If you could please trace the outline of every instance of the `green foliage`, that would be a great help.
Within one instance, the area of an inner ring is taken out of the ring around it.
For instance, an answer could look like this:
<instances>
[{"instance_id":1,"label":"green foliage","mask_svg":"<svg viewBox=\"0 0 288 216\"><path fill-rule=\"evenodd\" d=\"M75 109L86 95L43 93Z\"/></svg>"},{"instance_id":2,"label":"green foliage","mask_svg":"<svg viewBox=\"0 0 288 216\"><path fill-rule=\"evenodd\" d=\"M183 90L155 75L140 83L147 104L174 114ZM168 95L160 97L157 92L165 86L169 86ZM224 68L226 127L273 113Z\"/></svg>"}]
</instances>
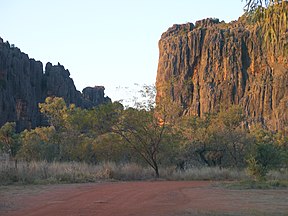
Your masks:
<instances>
[{"instance_id":1,"label":"green foliage","mask_svg":"<svg viewBox=\"0 0 288 216\"><path fill-rule=\"evenodd\" d=\"M14 122L6 122L0 129L0 150L4 153L10 154L8 155L13 158L16 156L16 155L20 147L19 141L18 140L18 136L15 129L16 127L16 123Z\"/></svg>"},{"instance_id":2,"label":"green foliage","mask_svg":"<svg viewBox=\"0 0 288 216\"><path fill-rule=\"evenodd\" d=\"M25 130L20 134L21 145L21 149L19 151L17 155L17 157L26 161L36 161L43 160L52 161L56 158L59 153L57 147L53 142L53 140L55 136L55 131L54 127L50 126L52 127L39 127L32 130L31 131Z\"/></svg>"},{"instance_id":3,"label":"green foliage","mask_svg":"<svg viewBox=\"0 0 288 216\"><path fill-rule=\"evenodd\" d=\"M104 161L108 162L108 161L112 162L121 163L126 163L130 161L131 153L131 151L122 138L118 135L114 133L106 133L96 137L97 138L93 140L92 147L91 151L95 152L95 155L98 161Z\"/></svg>"},{"instance_id":4,"label":"green foliage","mask_svg":"<svg viewBox=\"0 0 288 216\"><path fill-rule=\"evenodd\" d=\"M94 123L93 130L97 132L97 134L102 134L107 133L113 131L113 127L118 124L119 119L120 119L124 109L122 104L118 103L119 102L115 102L113 103L101 105L95 108L94 111Z\"/></svg>"},{"instance_id":5,"label":"green foliage","mask_svg":"<svg viewBox=\"0 0 288 216\"><path fill-rule=\"evenodd\" d=\"M110 131L111 127L117 119L116 117L118 109L123 107L116 103L112 104L106 104L90 110L88 110L77 108L73 105L67 107L64 100L61 98L50 98L45 99L45 103L39 105L41 112L48 117L50 124L54 126L56 131L53 141L56 147L55 159L63 161L85 161L93 163L96 163L97 158L96 157L95 151L93 151L93 141L96 137L101 135Z\"/></svg>"},{"instance_id":6,"label":"green foliage","mask_svg":"<svg viewBox=\"0 0 288 216\"><path fill-rule=\"evenodd\" d=\"M168 144L165 132L166 128L165 124L160 125L159 121L154 112L155 94L155 87L151 86L145 86L141 93L144 99L140 102L134 104L136 108L128 108L125 111L120 103L112 103L101 105L90 110L83 110L73 106L67 107L64 100L60 98L47 98L44 103L39 105L41 112L48 117L50 124L54 126L56 133L54 139L58 150L59 160L72 161L70 160L94 162L101 161L120 161L119 155L129 161L131 152L134 152L141 156L144 161L154 169L157 177L159 176L159 164L161 152L166 150L163 144L165 139ZM39 139L34 146L36 150L39 146ZM43 157L35 154L36 161ZM127 151L127 147L132 150ZM170 135L169 140L172 140ZM172 145L166 145L167 147Z\"/></svg>"},{"instance_id":7,"label":"green foliage","mask_svg":"<svg viewBox=\"0 0 288 216\"><path fill-rule=\"evenodd\" d=\"M134 106L135 108L140 109L144 109L149 111L154 110L154 109L156 105L155 101L156 93L156 89L155 85L144 85L142 90L140 90L140 92L142 100L140 102L136 100Z\"/></svg>"},{"instance_id":8,"label":"green foliage","mask_svg":"<svg viewBox=\"0 0 288 216\"><path fill-rule=\"evenodd\" d=\"M245 118L241 107L233 105L228 109L221 109L220 113L208 114L203 118L193 117L185 117L180 124L182 134L185 139L183 140L186 151L184 153L186 160L193 157L201 163L210 166L239 167L243 167L245 163L244 158L252 142L252 139L248 133L248 132L240 128Z\"/></svg>"},{"instance_id":9,"label":"green foliage","mask_svg":"<svg viewBox=\"0 0 288 216\"><path fill-rule=\"evenodd\" d=\"M258 27L258 33L259 37L263 39L263 45L262 43L263 48L273 51L269 54L273 56L271 57L277 58L277 54L287 55L287 41L282 39L286 37L285 36L288 22L287 23L288 11L288 4L286 0L278 1L269 0L267 1L265 0L266 8L262 7L261 8L263 1L259 0L247 0L246 10L246 14L248 18L252 23Z\"/></svg>"},{"instance_id":10,"label":"green foliage","mask_svg":"<svg viewBox=\"0 0 288 216\"><path fill-rule=\"evenodd\" d=\"M280 164L280 152L278 148L274 145L269 143L264 143L256 145L255 158L258 163L266 169L270 169L276 167Z\"/></svg>"},{"instance_id":11,"label":"green foliage","mask_svg":"<svg viewBox=\"0 0 288 216\"><path fill-rule=\"evenodd\" d=\"M257 180L265 179L266 174L267 175L268 171L272 169L277 167L281 162L280 152L278 148L273 144L269 143L260 143L255 145L253 150L252 151L250 156L247 161L248 166L247 169L249 174Z\"/></svg>"},{"instance_id":12,"label":"green foliage","mask_svg":"<svg viewBox=\"0 0 288 216\"><path fill-rule=\"evenodd\" d=\"M45 99L45 103L41 103L39 104L40 112L45 115L48 119L51 126L54 126L57 131L62 128L64 127L67 116L67 107L65 102L63 98L57 97L48 97ZM76 107L73 105L71 105L71 107Z\"/></svg>"},{"instance_id":13,"label":"green foliage","mask_svg":"<svg viewBox=\"0 0 288 216\"><path fill-rule=\"evenodd\" d=\"M160 148L163 143L164 136L166 127L164 125L160 126L158 122L158 119L154 116L154 112L143 109L139 110L132 108L123 111L123 113L119 121L114 127L113 132L121 136L133 150L143 158L155 171L156 177L159 177L159 167L158 156L160 152Z\"/></svg>"},{"instance_id":14,"label":"green foliage","mask_svg":"<svg viewBox=\"0 0 288 216\"><path fill-rule=\"evenodd\" d=\"M234 129L240 126L240 125L245 119L245 114L244 116L242 107L234 105L233 105L226 110L221 110L218 114L217 122L218 121L219 121L228 129Z\"/></svg>"},{"instance_id":15,"label":"green foliage","mask_svg":"<svg viewBox=\"0 0 288 216\"><path fill-rule=\"evenodd\" d=\"M274 4L280 4L281 2L283 3L287 0L245 0L246 2L245 9L244 7L245 11L253 11L257 10L260 6L261 7L265 5L266 7L270 5L270 6Z\"/></svg>"},{"instance_id":16,"label":"green foliage","mask_svg":"<svg viewBox=\"0 0 288 216\"><path fill-rule=\"evenodd\" d=\"M204 118L192 117L179 118L177 108L167 102L156 108L153 103L155 94L153 87L146 86L141 93L145 98L136 104L134 108L124 108L119 102L102 105L89 110L77 108L73 105L67 106L63 98L47 98L44 103L39 105L41 111L48 119L51 126L22 131L17 145L21 145L20 150L16 149L17 157L27 161L76 161L97 164L110 161L117 163L128 163L132 162L153 168L156 177L160 177L160 171L163 166L178 168L182 170L197 165L242 168L245 164L248 153L251 157L247 160L248 168L253 176L265 176L268 171L278 166L287 166L288 156L287 151L288 139L282 134L274 134L268 131L256 129L250 133L242 128L245 117L240 106L233 106L221 110L217 113L207 113ZM7 124L0 129L2 151L9 152L9 146L15 146L12 141L17 138L15 131L15 124ZM114 175L108 168L107 175ZM168 118L171 113L174 117Z\"/></svg>"},{"instance_id":17,"label":"green foliage","mask_svg":"<svg viewBox=\"0 0 288 216\"><path fill-rule=\"evenodd\" d=\"M251 176L256 180L261 180L265 179L266 174L268 173L268 169L267 169L260 164L259 163L254 157L249 157L251 158L247 159L247 173Z\"/></svg>"},{"instance_id":18,"label":"green foliage","mask_svg":"<svg viewBox=\"0 0 288 216\"><path fill-rule=\"evenodd\" d=\"M175 146L174 142L177 138L173 134L171 124L173 123L166 124L166 117L165 112L160 112L160 107L155 107L155 86L145 86L140 92L142 96L141 100L135 100L134 108L128 108L124 111L122 107L110 110L109 110L108 114L101 114L102 117L109 116L112 114L112 117L104 120L111 123L111 132L121 137L122 142L124 141L131 152L131 154L135 154L140 158L155 171L155 176L159 178L159 165L163 163L169 163L168 155L174 155ZM136 157L132 155L132 159Z\"/></svg>"}]
</instances>

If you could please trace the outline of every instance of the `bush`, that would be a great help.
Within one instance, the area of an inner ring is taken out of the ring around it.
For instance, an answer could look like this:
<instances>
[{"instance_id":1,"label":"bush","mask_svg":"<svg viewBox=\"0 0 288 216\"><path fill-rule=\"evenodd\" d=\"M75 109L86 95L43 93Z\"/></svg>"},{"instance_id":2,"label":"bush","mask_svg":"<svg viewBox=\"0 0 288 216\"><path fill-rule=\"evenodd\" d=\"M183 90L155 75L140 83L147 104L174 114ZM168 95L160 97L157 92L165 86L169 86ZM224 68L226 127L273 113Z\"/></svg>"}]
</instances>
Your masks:
<instances>
[{"instance_id":1,"label":"bush","mask_svg":"<svg viewBox=\"0 0 288 216\"><path fill-rule=\"evenodd\" d=\"M265 167L258 163L258 161L253 157L252 157L247 160L248 167L247 165L247 171L248 175L252 177L256 180L261 180L265 179L266 174L268 173L268 169L265 168Z\"/></svg>"},{"instance_id":2,"label":"bush","mask_svg":"<svg viewBox=\"0 0 288 216\"><path fill-rule=\"evenodd\" d=\"M254 178L256 180L265 180L265 178L268 172L272 169L277 168L278 165L281 164L281 154L280 149L279 149L274 145L270 143L263 143L255 145L255 148L250 156L247 161L247 170L248 174Z\"/></svg>"}]
</instances>

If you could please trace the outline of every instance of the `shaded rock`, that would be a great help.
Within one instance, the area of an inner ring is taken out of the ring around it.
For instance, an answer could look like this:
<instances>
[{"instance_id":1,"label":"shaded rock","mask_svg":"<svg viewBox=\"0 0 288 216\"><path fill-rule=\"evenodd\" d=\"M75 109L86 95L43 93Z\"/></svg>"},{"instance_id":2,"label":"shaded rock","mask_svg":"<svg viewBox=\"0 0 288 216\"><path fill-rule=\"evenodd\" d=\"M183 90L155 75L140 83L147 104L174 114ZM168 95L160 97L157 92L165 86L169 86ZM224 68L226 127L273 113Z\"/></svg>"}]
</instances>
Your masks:
<instances>
[{"instance_id":1,"label":"shaded rock","mask_svg":"<svg viewBox=\"0 0 288 216\"><path fill-rule=\"evenodd\" d=\"M105 97L104 95L105 87L103 86L97 86L93 87L87 87L83 89L82 93L84 100L85 98L84 105L86 107L91 107L92 104L100 104L111 103L111 99L109 97Z\"/></svg>"},{"instance_id":2,"label":"shaded rock","mask_svg":"<svg viewBox=\"0 0 288 216\"><path fill-rule=\"evenodd\" d=\"M0 37L0 126L6 123L4 122L12 121L16 122L17 130L19 131L26 129L34 128L42 124L43 120L38 108L38 104L44 102L46 97L51 96L63 97L67 104L73 103L80 107L90 108L98 105L102 103L111 101L108 97L104 97L104 87L99 87L100 90L91 91L88 97L88 93L83 96L76 88L68 70L58 63L58 65L52 65L51 63L47 63L45 69L45 74L43 71L43 64L39 61L29 58L27 54L23 53L17 48L4 41Z\"/></svg>"},{"instance_id":3,"label":"shaded rock","mask_svg":"<svg viewBox=\"0 0 288 216\"><path fill-rule=\"evenodd\" d=\"M67 103L73 103L78 106L82 106L82 99L83 99L81 94L76 88L73 81L70 77L70 72L61 65L58 62L58 65L54 65L54 67L51 63L47 63L45 67L45 72L43 76L43 84L42 88L43 90L43 94L45 98L48 96L56 96L64 98Z\"/></svg>"}]
</instances>

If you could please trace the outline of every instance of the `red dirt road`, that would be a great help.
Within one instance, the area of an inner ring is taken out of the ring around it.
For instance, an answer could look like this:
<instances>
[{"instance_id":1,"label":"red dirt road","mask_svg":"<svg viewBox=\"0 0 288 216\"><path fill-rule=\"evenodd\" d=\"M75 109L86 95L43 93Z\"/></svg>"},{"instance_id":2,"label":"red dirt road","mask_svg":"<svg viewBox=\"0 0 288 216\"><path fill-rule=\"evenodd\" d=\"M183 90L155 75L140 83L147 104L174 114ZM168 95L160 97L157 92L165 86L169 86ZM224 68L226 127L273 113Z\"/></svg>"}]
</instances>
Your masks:
<instances>
[{"instance_id":1,"label":"red dirt road","mask_svg":"<svg viewBox=\"0 0 288 216\"><path fill-rule=\"evenodd\" d=\"M158 181L154 182L129 182L82 184L41 186L17 187L12 187L0 188L0 216L6 216L91 216L154 216L208 215L288 215L288 190L231 190L214 186L209 182L181 182Z\"/></svg>"}]
</instances>

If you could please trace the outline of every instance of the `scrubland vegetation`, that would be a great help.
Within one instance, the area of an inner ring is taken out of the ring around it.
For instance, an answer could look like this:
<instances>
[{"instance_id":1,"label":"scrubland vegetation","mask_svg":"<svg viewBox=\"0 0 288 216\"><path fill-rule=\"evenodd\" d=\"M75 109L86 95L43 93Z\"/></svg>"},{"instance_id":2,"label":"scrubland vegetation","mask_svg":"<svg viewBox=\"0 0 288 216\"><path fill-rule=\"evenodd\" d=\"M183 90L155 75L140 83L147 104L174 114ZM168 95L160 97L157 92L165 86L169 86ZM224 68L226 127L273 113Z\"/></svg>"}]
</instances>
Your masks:
<instances>
[{"instance_id":1,"label":"scrubland vegetation","mask_svg":"<svg viewBox=\"0 0 288 216\"><path fill-rule=\"evenodd\" d=\"M40 111L45 115L49 123L46 127L41 127L16 133L15 128L15 123L6 123L0 130L1 144L1 152L9 156L9 160L2 160L0 166L0 184L27 183L88 182L102 180L141 180L157 178L173 180L246 180L250 178L254 180L287 180L288 144L288 137L281 133L273 133L257 126L248 130L244 125L245 117L240 106L221 108L219 112L207 114L205 118L191 117L178 117L177 108L171 106L155 107L152 99L151 88L147 86L143 94L147 100L136 104L134 108L125 108L119 103L110 103L88 110L77 108L73 105L67 106L62 98L50 97L43 104L39 104Z\"/></svg>"}]
</instances>

